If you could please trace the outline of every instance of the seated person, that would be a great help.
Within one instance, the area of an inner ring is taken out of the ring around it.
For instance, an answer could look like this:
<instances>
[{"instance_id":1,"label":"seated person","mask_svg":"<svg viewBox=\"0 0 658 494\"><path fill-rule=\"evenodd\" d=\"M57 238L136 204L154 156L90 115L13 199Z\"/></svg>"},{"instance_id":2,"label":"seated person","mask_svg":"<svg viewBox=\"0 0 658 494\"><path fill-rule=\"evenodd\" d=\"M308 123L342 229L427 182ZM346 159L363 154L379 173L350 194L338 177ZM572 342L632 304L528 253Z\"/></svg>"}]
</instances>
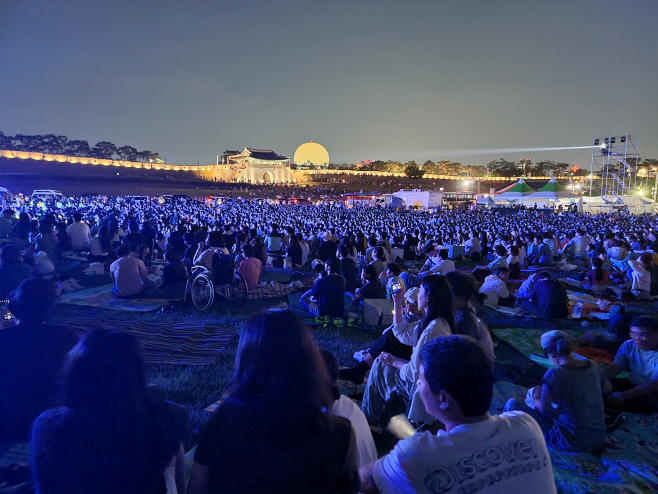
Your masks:
<instances>
[{"instance_id":1,"label":"seated person","mask_svg":"<svg viewBox=\"0 0 658 494\"><path fill-rule=\"evenodd\" d=\"M530 389L526 402L510 398L505 407L505 411L519 410L527 413L535 419L541 428L547 443L567 451L591 451L602 447L605 442L606 430L602 389L602 373L598 364L590 360L575 358L571 351L571 345L563 332L554 330L543 334L541 338L541 345L546 355L556 366L545 373L542 386Z\"/></svg>"},{"instance_id":2,"label":"seated person","mask_svg":"<svg viewBox=\"0 0 658 494\"><path fill-rule=\"evenodd\" d=\"M395 393L412 401L416 394L419 375L420 353L424 345L435 338L455 333L456 325L450 287L445 277L437 275L431 275L424 278L418 296L418 307L426 313L421 321L408 323L404 320L402 308L404 293L398 292L394 297L393 327L389 330L398 342L413 348L408 359L400 357L386 350L386 346L381 344L382 336L372 348L380 352L378 357L372 360L372 367L367 382L361 409L371 421L376 422L380 420L386 404ZM420 405L421 409L411 407L409 414L416 422L432 421L422 409L422 403L415 403L416 407Z\"/></svg>"},{"instance_id":3,"label":"seated person","mask_svg":"<svg viewBox=\"0 0 658 494\"><path fill-rule=\"evenodd\" d=\"M439 261L437 266L433 269L432 273L444 275L448 273L456 271L455 263L449 259L449 249L441 249L439 252Z\"/></svg>"},{"instance_id":4,"label":"seated person","mask_svg":"<svg viewBox=\"0 0 658 494\"><path fill-rule=\"evenodd\" d=\"M144 296L147 298L164 299L181 299L184 297L188 274L180 259L180 255L176 249L171 248L164 251L164 259L167 263L163 270L162 282L158 288L150 289L145 290Z\"/></svg>"},{"instance_id":5,"label":"seated person","mask_svg":"<svg viewBox=\"0 0 658 494\"><path fill-rule=\"evenodd\" d=\"M648 253L644 253L636 260L628 260L628 268L627 276L632 280L631 291L636 297L643 299L648 299L651 295L658 294L658 273L653 275L654 268L653 263L653 256ZM653 288L654 293L651 292Z\"/></svg>"},{"instance_id":6,"label":"seated person","mask_svg":"<svg viewBox=\"0 0 658 494\"><path fill-rule=\"evenodd\" d=\"M515 296L511 294L506 284L509 277L509 269L505 267L500 267L493 269L492 274L486 277L481 287L479 292L485 296L485 305L499 306L513 306L516 299Z\"/></svg>"},{"instance_id":7,"label":"seated person","mask_svg":"<svg viewBox=\"0 0 658 494\"><path fill-rule=\"evenodd\" d=\"M649 413L658 412L658 319L654 316L639 316L631 322L630 333L631 339L622 344L615 357L613 364L604 369L603 374L608 381L606 391L613 391L607 398L607 404L614 409L634 413ZM629 379L613 379L622 371L629 371Z\"/></svg>"},{"instance_id":8,"label":"seated person","mask_svg":"<svg viewBox=\"0 0 658 494\"><path fill-rule=\"evenodd\" d=\"M481 247L479 239L476 231L472 230L469 234L469 239L464 243L465 250L465 254L466 258L474 262L479 262L481 257Z\"/></svg>"},{"instance_id":9,"label":"seated person","mask_svg":"<svg viewBox=\"0 0 658 494\"><path fill-rule=\"evenodd\" d=\"M55 268L54 259L50 257L47 250L43 248L44 238L43 236L36 241L36 251L33 255L34 259L34 268L36 273L41 276L51 274L55 272Z\"/></svg>"},{"instance_id":10,"label":"seated person","mask_svg":"<svg viewBox=\"0 0 658 494\"><path fill-rule=\"evenodd\" d=\"M357 445L358 461L358 466L360 467L370 463L377 459L377 452L373 437L366 418L362 411L348 396L342 395L336 383L339 372L339 368L337 360L333 353L327 350L321 350L328 372L330 380L330 392L332 397L333 403L329 409L329 414L345 418L350 421L355 432Z\"/></svg>"},{"instance_id":11,"label":"seated person","mask_svg":"<svg viewBox=\"0 0 658 494\"><path fill-rule=\"evenodd\" d=\"M543 242L543 237L540 235L536 235L533 241L533 248L531 253L529 252L527 256L528 264L537 266L551 266L553 263L553 254L549 245Z\"/></svg>"},{"instance_id":12,"label":"seated person","mask_svg":"<svg viewBox=\"0 0 658 494\"><path fill-rule=\"evenodd\" d=\"M183 265L187 268L191 268L194 263L194 259L196 251L198 246L195 238L192 233L185 233L183 236L183 240L185 247L185 251L182 260Z\"/></svg>"},{"instance_id":13,"label":"seated person","mask_svg":"<svg viewBox=\"0 0 658 494\"><path fill-rule=\"evenodd\" d=\"M386 289L379 280L375 269L372 265L368 265L363 269L361 271L361 275L362 287L355 289L355 294L352 298L352 302L348 308L349 311L354 311L360 309L365 299L382 299L386 298Z\"/></svg>"},{"instance_id":14,"label":"seated person","mask_svg":"<svg viewBox=\"0 0 658 494\"><path fill-rule=\"evenodd\" d=\"M141 260L131 257L130 247L126 245L120 245L116 250L117 260L112 263L110 267L110 274L113 285L113 293L120 298L138 298L143 296L144 288L155 288L154 284L148 277L145 264Z\"/></svg>"},{"instance_id":15,"label":"seated person","mask_svg":"<svg viewBox=\"0 0 658 494\"><path fill-rule=\"evenodd\" d=\"M69 494L108 493L152 494L184 490L182 437L186 427L186 417L183 409L174 404L154 398L147 388L146 375L136 339L130 333L97 328L90 331L70 353L64 374L62 406L46 410L36 420L33 427L31 450L37 493L65 492Z\"/></svg>"},{"instance_id":16,"label":"seated person","mask_svg":"<svg viewBox=\"0 0 658 494\"><path fill-rule=\"evenodd\" d=\"M112 245L109 228L106 226L101 226L97 236L92 237L90 241L90 252L87 257L88 262L100 262L102 263L110 259L114 258L114 253L111 253Z\"/></svg>"},{"instance_id":17,"label":"seated person","mask_svg":"<svg viewBox=\"0 0 658 494\"><path fill-rule=\"evenodd\" d=\"M213 263L213 257L215 253L219 253L228 255L229 253L225 245L223 234L219 232L209 232L206 237L206 241L199 242L196 253L193 260L193 266L203 266L212 271Z\"/></svg>"},{"instance_id":18,"label":"seated person","mask_svg":"<svg viewBox=\"0 0 658 494\"><path fill-rule=\"evenodd\" d=\"M395 285L397 290L399 289L406 293L407 288L404 282L400 277L401 271L400 266L393 262L388 263L386 271L381 274L379 278L386 288L386 298L391 299L393 288Z\"/></svg>"},{"instance_id":19,"label":"seated person","mask_svg":"<svg viewBox=\"0 0 658 494\"><path fill-rule=\"evenodd\" d=\"M474 277L463 272L455 271L446 275L451 287L456 320L457 325L455 334L469 336L480 342L488 352L492 359L494 358L494 347L490 332L484 320L476 314L474 307L480 308L484 299L484 295L479 293L479 287Z\"/></svg>"},{"instance_id":20,"label":"seated person","mask_svg":"<svg viewBox=\"0 0 658 494\"><path fill-rule=\"evenodd\" d=\"M357 289L358 285L357 264L349 255L349 248L345 245L338 245L337 253L341 263L341 275L346 279L346 291L352 293Z\"/></svg>"},{"instance_id":21,"label":"seated person","mask_svg":"<svg viewBox=\"0 0 658 494\"><path fill-rule=\"evenodd\" d=\"M595 257L598 257L602 262L602 269L610 273L612 271L613 267L613 266L607 255L607 252L604 250L600 250L595 253Z\"/></svg>"},{"instance_id":22,"label":"seated person","mask_svg":"<svg viewBox=\"0 0 658 494\"><path fill-rule=\"evenodd\" d=\"M387 259L384 248L379 246L374 249L374 256L375 258L369 265L373 266L378 276L386 270L387 264Z\"/></svg>"},{"instance_id":23,"label":"seated person","mask_svg":"<svg viewBox=\"0 0 658 494\"><path fill-rule=\"evenodd\" d=\"M21 282L32 276L32 271L29 266L23 263L23 258L18 248L13 245L5 245L0 250L0 299L4 300L8 297L10 292L17 289Z\"/></svg>"},{"instance_id":24,"label":"seated person","mask_svg":"<svg viewBox=\"0 0 658 494\"><path fill-rule=\"evenodd\" d=\"M438 265L440 261L438 255L438 251L436 247L432 241L423 248L423 252L427 259L419 271L419 274L433 271Z\"/></svg>"},{"instance_id":25,"label":"seated person","mask_svg":"<svg viewBox=\"0 0 658 494\"><path fill-rule=\"evenodd\" d=\"M530 416L522 412L508 412L492 417L488 412L492 402L494 378L493 362L481 345L469 337L452 335L434 339L426 344L420 354L419 393L426 410L446 427L435 434L428 432L415 434L399 442L389 454L371 464L361 468L362 493L474 492L483 493L556 494L550 457L540 428ZM522 445L527 446L516 461L504 460L506 446L514 446L515 450ZM498 460L494 463L487 459L489 453ZM449 486L459 486L456 490Z\"/></svg>"},{"instance_id":26,"label":"seated person","mask_svg":"<svg viewBox=\"0 0 658 494\"><path fill-rule=\"evenodd\" d=\"M585 289L589 284L592 288L601 287L605 287L610 285L609 273L602 268L603 262L598 258L594 258L591 262L591 267L592 269L585 274L584 283Z\"/></svg>"},{"instance_id":27,"label":"seated person","mask_svg":"<svg viewBox=\"0 0 658 494\"><path fill-rule=\"evenodd\" d=\"M240 332L234 376L230 388L231 394L216 410L207 423L199 440L187 493L198 494L225 492L234 494L315 492L320 493L357 493L359 485L355 432L348 419L325 413L332 404L326 367L306 325L289 311L270 310L254 317Z\"/></svg>"},{"instance_id":28,"label":"seated person","mask_svg":"<svg viewBox=\"0 0 658 494\"><path fill-rule=\"evenodd\" d=\"M142 260L147 268L150 268L152 265L152 258L149 246L144 244L140 244L137 249L138 259Z\"/></svg>"},{"instance_id":29,"label":"seated person","mask_svg":"<svg viewBox=\"0 0 658 494\"><path fill-rule=\"evenodd\" d=\"M517 281L520 277L521 265L519 259L519 249L516 245L512 245L508 250L507 262L510 272L509 278Z\"/></svg>"},{"instance_id":30,"label":"seated person","mask_svg":"<svg viewBox=\"0 0 658 494\"><path fill-rule=\"evenodd\" d=\"M500 244L495 247L495 252L496 254L492 261L486 266L476 266L473 270L472 274L478 282L485 281L486 277L491 275L494 269L499 268L507 268L509 271L509 266L507 260L507 249L504 245Z\"/></svg>"},{"instance_id":31,"label":"seated person","mask_svg":"<svg viewBox=\"0 0 658 494\"><path fill-rule=\"evenodd\" d=\"M283 244L283 236L278 230L278 224L272 224L271 231L265 238L264 244L268 255L283 254L285 246Z\"/></svg>"},{"instance_id":32,"label":"seated person","mask_svg":"<svg viewBox=\"0 0 658 494\"><path fill-rule=\"evenodd\" d=\"M344 310L345 279L340 275L341 261L334 257L329 257L325 264L325 268L327 275L317 281L300 299L300 303L304 309L316 316L342 317Z\"/></svg>"},{"instance_id":33,"label":"seated person","mask_svg":"<svg viewBox=\"0 0 658 494\"><path fill-rule=\"evenodd\" d=\"M524 310L531 314L541 318L558 318L562 319L568 317L569 313L569 308L567 292L564 286L557 281L551 279L550 273L546 271L537 274L536 282L527 297L521 300L520 305Z\"/></svg>"},{"instance_id":34,"label":"seated person","mask_svg":"<svg viewBox=\"0 0 658 494\"><path fill-rule=\"evenodd\" d=\"M0 330L0 418L0 441L24 442L29 440L30 428L35 417L55 404L59 393L59 378L67 353L78 342L75 333L64 326L50 326L47 322L51 318L55 301L55 290L53 281L37 278L31 278L23 281L10 297L9 310L15 315L18 324Z\"/></svg>"},{"instance_id":35,"label":"seated person","mask_svg":"<svg viewBox=\"0 0 658 494\"><path fill-rule=\"evenodd\" d=\"M249 291L253 290L259 286L259 278L263 270L262 263L254 255L254 247L247 243L243 248L243 254L245 259L241 261L238 268L238 272L245 280Z\"/></svg>"}]
</instances>

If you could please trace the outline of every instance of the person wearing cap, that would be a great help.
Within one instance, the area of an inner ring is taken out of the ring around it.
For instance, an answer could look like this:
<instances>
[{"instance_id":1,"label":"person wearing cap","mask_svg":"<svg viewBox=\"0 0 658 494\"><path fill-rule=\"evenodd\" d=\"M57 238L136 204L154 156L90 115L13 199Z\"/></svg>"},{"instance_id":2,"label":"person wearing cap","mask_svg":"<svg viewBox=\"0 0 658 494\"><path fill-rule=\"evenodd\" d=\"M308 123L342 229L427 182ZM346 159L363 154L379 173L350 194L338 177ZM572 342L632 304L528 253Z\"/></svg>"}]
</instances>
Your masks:
<instances>
[{"instance_id":1,"label":"person wearing cap","mask_svg":"<svg viewBox=\"0 0 658 494\"><path fill-rule=\"evenodd\" d=\"M630 333L631 339L622 344L617 353L612 364L605 369L603 373L606 380L606 391L613 391L607 398L607 404L615 409L637 413L652 413L658 411L658 318L653 315L638 316L630 323ZM623 371L629 371L628 379L615 379L618 374Z\"/></svg>"},{"instance_id":2,"label":"person wearing cap","mask_svg":"<svg viewBox=\"0 0 658 494\"><path fill-rule=\"evenodd\" d=\"M66 327L48 325L55 302L55 289L53 281L37 278L29 278L21 283L15 291L11 293L8 308L18 321L17 325L0 330L0 423L0 441L28 441L31 424L38 415L55 404L57 396L60 371L68 352L77 342L77 337L74 332Z\"/></svg>"},{"instance_id":3,"label":"person wearing cap","mask_svg":"<svg viewBox=\"0 0 658 494\"><path fill-rule=\"evenodd\" d=\"M512 398L505 404L505 411L519 410L530 414L537 422L541 428L547 443L566 451L590 451L600 448L605 442L606 430L602 386L602 373L598 364L590 360L575 357L571 352L571 344L563 332L555 330L542 334L541 345L545 354L556 367L549 369L544 375L541 388L531 388L525 402Z\"/></svg>"}]
</instances>

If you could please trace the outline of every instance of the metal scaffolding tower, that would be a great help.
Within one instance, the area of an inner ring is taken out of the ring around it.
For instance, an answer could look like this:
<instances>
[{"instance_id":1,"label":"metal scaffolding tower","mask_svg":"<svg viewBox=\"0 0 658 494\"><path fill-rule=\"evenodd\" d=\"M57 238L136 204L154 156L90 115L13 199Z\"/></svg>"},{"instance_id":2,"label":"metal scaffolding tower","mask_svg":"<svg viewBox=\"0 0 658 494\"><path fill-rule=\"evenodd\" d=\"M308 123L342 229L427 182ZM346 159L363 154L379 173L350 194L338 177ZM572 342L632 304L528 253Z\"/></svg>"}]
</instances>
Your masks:
<instances>
[{"instance_id":1,"label":"metal scaffolding tower","mask_svg":"<svg viewBox=\"0 0 658 494\"><path fill-rule=\"evenodd\" d=\"M594 178L599 176L598 181L601 198L606 205L622 207L627 206L634 206L642 202L642 198L637 195L638 179L638 165L640 160L639 149L639 137L635 135L625 135L607 137L603 139L593 139L592 158L590 173L590 196L592 196Z\"/></svg>"}]
</instances>

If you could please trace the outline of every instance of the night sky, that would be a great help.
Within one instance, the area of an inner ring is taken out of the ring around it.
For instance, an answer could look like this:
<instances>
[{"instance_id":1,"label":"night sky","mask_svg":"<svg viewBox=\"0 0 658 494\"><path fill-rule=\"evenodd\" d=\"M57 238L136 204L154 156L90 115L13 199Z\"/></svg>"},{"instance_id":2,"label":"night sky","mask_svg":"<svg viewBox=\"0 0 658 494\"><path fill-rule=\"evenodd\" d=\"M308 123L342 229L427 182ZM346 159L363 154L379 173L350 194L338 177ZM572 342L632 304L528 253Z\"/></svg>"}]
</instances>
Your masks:
<instances>
[{"instance_id":1,"label":"night sky","mask_svg":"<svg viewBox=\"0 0 658 494\"><path fill-rule=\"evenodd\" d=\"M468 165L483 165L494 158L566 161L589 169L591 150L461 155L449 150L589 146L593 138L630 133L639 135L641 157L658 159L658 1L592 1L439 1L252 1L78 0L0 0L0 130L7 134L57 134L94 143L105 140L159 153L173 164L213 163L225 149L264 148L292 157L297 146L311 140L325 145L334 164L368 159L431 160L454 159Z\"/></svg>"}]
</instances>

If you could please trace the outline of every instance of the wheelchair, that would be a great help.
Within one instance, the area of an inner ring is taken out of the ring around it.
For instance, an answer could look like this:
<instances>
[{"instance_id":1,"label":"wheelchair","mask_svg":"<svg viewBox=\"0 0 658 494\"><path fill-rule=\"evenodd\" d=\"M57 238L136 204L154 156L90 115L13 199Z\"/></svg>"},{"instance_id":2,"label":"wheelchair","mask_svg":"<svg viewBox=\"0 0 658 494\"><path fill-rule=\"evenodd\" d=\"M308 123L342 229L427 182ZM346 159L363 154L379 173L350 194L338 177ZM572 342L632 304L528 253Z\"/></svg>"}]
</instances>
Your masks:
<instances>
[{"instance_id":1,"label":"wheelchair","mask_svg":"<svg viewBox=\"0 0 658 494\"><path fill-rule=\"evenodd\" d=\"M185 295L190 294L194 306L201 311L206 311L212 306L216 295L226 299L233 304L239 306L243 305L247 298L247 285L244 277L235 271L233 259L231 255L217 253L213 254L213 267L211 271L206 266L192 266L192 276L188 279Z\"/></svg>"}]
</instances>

